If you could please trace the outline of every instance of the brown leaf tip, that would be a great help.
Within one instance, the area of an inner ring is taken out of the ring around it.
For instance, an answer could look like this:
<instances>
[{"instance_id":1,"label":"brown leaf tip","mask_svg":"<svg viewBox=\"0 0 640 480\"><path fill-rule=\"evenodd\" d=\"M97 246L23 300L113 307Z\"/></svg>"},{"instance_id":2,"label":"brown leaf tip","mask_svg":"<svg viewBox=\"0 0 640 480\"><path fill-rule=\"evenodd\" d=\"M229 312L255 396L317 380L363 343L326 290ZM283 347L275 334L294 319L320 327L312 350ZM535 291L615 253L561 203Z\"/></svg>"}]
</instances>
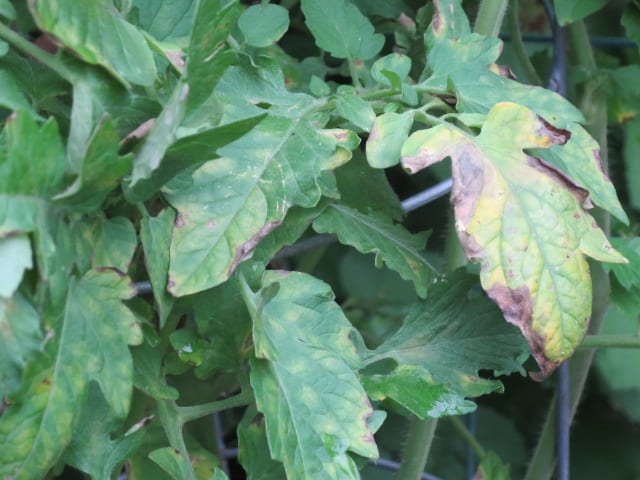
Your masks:
<instances>
[{"instance_id":1,"label":"brown leaf tip","mask_svg":"<svg viewBox=\"0 0 640 480\"><path fill-rule=\"evenodd\" d=\"M564 145L571 137L571 132L567 130L556 127L546 121L543 117L537 116L540 125L537 131L538 134L545 137L549 140L551 145Z\"/></svg>"}]
</instances>

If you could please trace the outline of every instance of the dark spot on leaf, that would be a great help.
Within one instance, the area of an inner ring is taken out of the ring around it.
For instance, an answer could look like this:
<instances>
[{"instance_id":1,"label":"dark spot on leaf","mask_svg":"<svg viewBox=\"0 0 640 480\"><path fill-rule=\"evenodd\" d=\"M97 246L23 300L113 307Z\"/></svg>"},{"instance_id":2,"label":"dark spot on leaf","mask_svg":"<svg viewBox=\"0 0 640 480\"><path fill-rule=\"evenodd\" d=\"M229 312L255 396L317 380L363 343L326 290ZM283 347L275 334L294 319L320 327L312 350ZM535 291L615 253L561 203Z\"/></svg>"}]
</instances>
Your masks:
<instances>
[{"instance_id":1,"label":"dark spot on leaf","mask_svg":"<svg viewBox=\"0 0 640 480\"><path fill-rule=\"evenodd\" d=\"M558 144L562 145L566 143L571 137L571 132L567 130L558 128L554 126L549 123L542 117L538 116L538 120L542 123L541 127L537 133L542 136L548 137L554 144Z\"/></svg>"},{"instance_id":2,"label":"dark spot on leaf","mask_svg":"<svg viewBox=\"0 0 640 480\"><path fill-rule=\"evenodd\" d=\"M578 213L574 213L573 216L576 220L579 220L581 218L579 214Z\"/></svg>"},{"instance_id":3,"label":"dark spot on leaf","mask_svg":"<svg viewBox=\"0 0 640 480\"><path fill-rule=\"evenodd\" d=\"M246 242L236 248L235 256L226 274L230 276L237 267L239 263L248 258L249 258L255 248L260 242L265 237L282 223L282 220L278 220L269 222L265 225L252 237Z\"/></svg>"},{"instance_id":4,"label":"dark spot on leaf","mask_svg":"<svg viewBox=\"0 0 640 480\"><path fill-rule=\"evenodd\" d=\"M216 224L215 220L211 219L206 225L207 230L212 231L214 230Z\"/></svg>"}]
</instances>

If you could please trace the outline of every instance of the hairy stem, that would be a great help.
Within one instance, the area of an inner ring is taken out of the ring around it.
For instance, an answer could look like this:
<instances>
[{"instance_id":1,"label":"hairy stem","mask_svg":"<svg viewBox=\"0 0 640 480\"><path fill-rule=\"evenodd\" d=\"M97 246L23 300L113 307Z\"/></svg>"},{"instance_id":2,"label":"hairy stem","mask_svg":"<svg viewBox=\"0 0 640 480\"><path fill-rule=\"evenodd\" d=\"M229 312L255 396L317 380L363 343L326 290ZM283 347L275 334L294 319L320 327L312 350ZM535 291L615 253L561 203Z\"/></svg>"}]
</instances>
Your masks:
<instances>
[{"instance_id":1,"label":"hairy stem","mask_svg":"<svg viewBox=\"0 0 640 480\"><path fill-rule=\"evenodd\" d=\"M508 0L482 0L480 4L474 28L474 32L489 36L496 36L499 34L504 16L508 5Z\"/></svg>"},{"instance_id":2,"label":"hairy stem","mask_svg":"<svg viewBox=\"0 0 640 480\"><path fill-rule=\"evenodd\" d=\"M438 423L438 419L430 418L423 420L413 418L410 422L406 445L403 454L403 460L397 476L397 480L420 480L424 470Z\"/></svg>"}]
</instances>

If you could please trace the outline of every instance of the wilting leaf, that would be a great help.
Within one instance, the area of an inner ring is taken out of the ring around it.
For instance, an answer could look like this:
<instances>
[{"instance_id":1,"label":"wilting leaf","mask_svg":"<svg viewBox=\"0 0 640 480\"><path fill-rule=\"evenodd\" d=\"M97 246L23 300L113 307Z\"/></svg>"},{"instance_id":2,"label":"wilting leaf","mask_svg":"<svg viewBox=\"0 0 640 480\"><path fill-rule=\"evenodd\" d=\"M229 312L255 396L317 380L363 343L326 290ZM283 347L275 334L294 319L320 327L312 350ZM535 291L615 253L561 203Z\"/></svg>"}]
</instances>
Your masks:
<instances>
[{"instance_id":1,"label":"wilting leaf","mask_svg":"<svg viewBox=\"0 0 640 480\"><path fill-rule=\"evenodd\" d=\"M362 253L376 253L376 263L384 262L389 268L398 272L404 279L412 281L419 296L425 297L435 269L426 258L424 252L426 246L427 234L413 235L400 225L394 225L391 219L379 213L373 213L365 214L341 204L333 203L314 221L313 228L319 233L336 233L341 243L353 246Z\"/></svg>"},{"instance_id":2,"label":"wilting leaf","mask_svg":"<svg viewBox=\"0 0 640 480\"><path fill-rule=\"evenodd\" d=\"M499 305L508 321L518 326L529 341L532 352L541 368L541 376L549 375L559 363L571 355L584 336L591 313L591 282L585 254L601 261L624 262L624 257L614 250L604 234L583 207L588 204L588 192L578 187L551 165L524 153L522 148L543 148L566 142L569 132L554 128L525 107L510 103L499 103L490 112L480 134L474 137L446 124L413 133L403 147L401 164L413 173L447 157L452 157L453 191L457 230L467 256L481 262L481 282L489 296Z\"/></svg>"},{"instance_id":3,"label":"wilting leaf","mask_svg":"<svg viewBox=\"0 0 640 480\"><path fill-rule=\"evenodd\" d=\"M366 420L374 413L354 370L362 364L350 337L354 330L335 301L328 285L308 275L299 273L265 272L262 290L249 300L254 319L253 335L256 357L251 363L251 382L254 388L258 408L265 416L267 434L272 457L283 462L288 478L323 479L359 479L356 464L346 452L351 451L367 458L376 458L378 454L371 429Z\"/></svg>"},{"instance_id":4,"label":"wilting leaf","mask_svg":"<svg viewBox=\"0 0 640 480\"><path fill-rule=\"evenodd\" d=\"M121 17L113 7L111 0L96 0L85 5L80 10L75 0L40 0L31 3L33 12L40 28L61 40L64 45L72 50L88 63L101 65L117 77L132 83L142 85L151 85L155 79L156 71L151 50L141 32Z\"/></svg>"},{"instance_id":5,"label":"wilting leaf","mask_svg":"<svg viewBox=\"0 0 640 480\"><path fill-rule=\"evenodd\" d=\"M374 28L370 21L359 11L357 7L347 0L302 0L301 5L307 25L311 31L319 47L329 52L334 56L339 58L367 60L375 56L381 50L384 43L384 37L380 34L374 33Z\"/></svg>"},{"instance_id":6,"label":"wilting leaf","mask_svg":"<svg viewBox=\"0 0 640 480\"><path fill-rule=\"evenodd\" d=\"M498 309L477 291L473 290L476 283L476 278L460 271L437 281L430 289L426 300L413 306L398 331L364 359L368 365L387 359L393 359L398 366L388 373L367 374L365 369L363 382L374 399L392 398L422 418L465 413L475 408L473 403L464 399L503 389L499 381L479 377L479 370L489 370L499 374L522 371L521 363L527 355L526 344L515 328L502 321ZM424 391L424 396L416 395L416 388Z\"/></svg>"},{"instance_id":7,"label":"wilting leaf","mask_svg":"<svg viewBox=\"0 0 640 480\"><path fill-rule=\"evenodd\" d=\"M135 293L129 279L110 271L100 272L90 271L82 279L72 282L60 331L57 335L55 355L44 356L29 366L23 380L24 385L14 402L0 418L0 442L5 446L0 452L0 476L14 476L19 479L42 478L58 459L71 440L73 428L80 414L88 383L92 379L98 383L114 415L121 419L127 416L132 386L132 360L126 345L142 341L134 315L122 304L121 299L129 298Z\"/></svg>"}]
</instances>

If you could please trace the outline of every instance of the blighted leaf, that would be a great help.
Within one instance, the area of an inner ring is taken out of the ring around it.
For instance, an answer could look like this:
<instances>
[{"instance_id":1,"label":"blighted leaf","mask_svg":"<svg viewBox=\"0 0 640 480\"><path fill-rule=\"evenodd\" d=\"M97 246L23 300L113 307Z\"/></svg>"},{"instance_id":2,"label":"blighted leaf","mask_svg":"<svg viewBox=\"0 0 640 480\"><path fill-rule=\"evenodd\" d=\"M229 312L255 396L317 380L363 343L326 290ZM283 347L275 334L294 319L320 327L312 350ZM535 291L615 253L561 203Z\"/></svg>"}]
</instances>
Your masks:
<instances>
[{"instance_id":1,"label":"blighted leaf","mask_svg":"<svg viewBox=\"0 0 640 480\"><path fill-rule=\"evenodd\" d=\"M71 207L76 211L91 212L98 209L109 193L118 186L120 178L130 171L132 163L132 155L118 156L118 137L113 121L108 117L104 117L92 134L91 134L79 174L75 181L63 192L55 197L60 204Z\"/></svg>"},{"instance_id":2,"label":"blighted leaf","mask_svg":"<svg viewBox=\"0 0 640 480\"><path fill-rule=\"evenodd\" d=\"M499 103L490 112L480 134L474 137L446 124L413 133L403 147L402 164L407 170L415 172L447 157L452 157L453 191L452 199L455 209L456 227L467 257L481 262L481 282L488 294L501 308L507 320L520 328L528 340L533 354L541 368L540 376L547 376L564 360L571 355L584 336L591 313L591 281L585 254L601 261L625 262L625 258L615 251L592 217L585 211L589 194L551 165L523 152L523 148L546 148L568 141L569 132L554 128L525 107L511 103Z\"/></svg>"},{"instance_id":3,"label":"blighted leaf","mask_svg":"<svg viewBox=\"0 0 640 480\"><path fill-rule=\"evenodd\" d=\"M192 173L176 177L162 189L165 196L178 213L171 244L169 291L176 296L197 292L224 282L242 261L248 258L261 240L281 223L289 207L296 205L308 208L315 206L326 191L327 178L321 172L336 168L349 160L356 136L349 131L321 129L312 123L314 110L318 101L307 95L288 93L284 87L282 73L273 63L267 63L264 69L247 70L236 67L230 68L220 82L219 95L230 96L230 108L251 112L263 95L269 101L269 93L274 93L283 100L273 112L247 134L218 150L221 158L207 162Z\"/></svg>"},{"instance_id":4,"label":"blighted leaf","mask_svg":"<svg viewBox=\"0 0 640 480\"><path fill-rule=\"evenodd\" d=\"M89 385L89 393L83 405L82 412L73 433L72 441L62 456L63 461L88 474L93 478L107 479L112 477L115 469L123 464L140 445L146 432L142 428L129 433L112 435L114 432L122 428L123 420L114 417L100 390L94 382Z\"/></svg>"},{"instance_id":5,"label":"blighted leaf","mask_svg":"<svg viewBox=\"0 0 640 480\"><path fill-rule=\"evenodd\" d=\"M393 166L399 162L401 149L403 144L407 138L413 122L413 112L408 111L403 113L388 112L381 115L376 118L366 144L366 151L367 159L370 165L375 168L385 168Z\"/></svg>"},{"instance_id":6,"label":"blighted leaf","mask_svg":"<svg viewBox=\"0 0 640 480\"><path fill-rule=\"evenodd\" d=\"M22 372L26 363L40 347L43 335L40 329L40 317L34 308L20 293L16 293L10 300L0 299L0 398L8 398L20 385L20 380Z\"/></svg>"},{"instance_id":7,"label":"blighted leaf","mask_svg":"<svg viewBox=\"0 0 640 480\"><path fill-rule=\"evenodd\" d=\"M245 37L246 42L250 45L256 47L266 47L278 41L288 29L289 25L289 15L288 10L278 4L263 4L253 5L243 12L238 21L238 27Z\"/></svg>"},{"instance_id":8,"label":"blighted leaf","mask_svg":"<svg viewBox=\"0 0 640 480\"><path fill-rule=\"evenodd\" d=\"M88 382L94 380L98 383L113 414L122 419L128 414L132 385L132 362L127 345L141 342L140 332L134 316L120 300L132 297L135 292L128 278L109 270L104 272L90 271L81 279L72 281L60 330L55 339L55 351L30 365L21 391L0 419L0 443L5 446L0 452L0 476L14 476L19 479L42 478L58 459L71 440L73 427L80 414Z\"/></svg>"},{"instance_id":9,"label":"blighted leaf","mask_svg":"<svg viewBox=\"0 0 640 480\"><path fill-rule=\"evenodd\" d=\"M606 5L607 0L554 0L554 8L559 25L566 25L581 20L587 16L599 10Z\"/></svg>"},{"instance_id":10,"label":"blighted leaf","mask_svg":"<svg viewBox=\"0 0 640 480\"><path fill-rule=\"evenodd\" d=\"M313 228L319 233L336 233L341 243L353 246L362 253L376 253L376 263L384 262L389 268L398 272L404 279L412 281L419 296L425 297L435 269L425 257L424 252L426 246L427 234L413 235L400 225L394 225L391 219L382 214L373 212L365 214L341 204L333 203L313 222Z\"/></svg>"},{"instance_id":11,"label":"blighted leaf","mask_svg":"<svg viewBox=\"0 0 640 480\"><path fill-rule=\"evenodd\" d=\"M141 32L121 17L113 7L111 0L96 0L78 9L75 0L40 0L31 3L35 19L42 30L60 39L64 45L72 50L88 63L101 65L117 77L132 83L142 85L152 85L155 79L156 71L151 50Z\"/></svg>"},{"instance_id":12,"label":"blighted leaf","mask_svg":"<svg viewBox=\"0 0 640 480\"><path fill-rule=\"evenodd\" d=\"M357 7L347 0L302 0L301 5L305 18L306 23L320 48L329 52L334 56L339 58L367 60L374 57L382 49L384 42L383 35L374 33L374 28L369 19L360 12Z\"/></svg>"},{"instance_id":13,"label":"blighted leaf","mask_svg":"<svg viewBox=\"0 0 640 480\"><path fill-rule=\"evenodd\" d=\"M306 274L277 272L265 272L262 290L249 300L254 319L253 337L256 357L251 363L251 382L255 392L258 409L264 414L271 457L283 462L288 478L323 479L359 479L357 467L347 452L351 451L367 458L377 458L378 452L367 419L374 413L354 370L362 363L350 338L353 328L333 299L333 294L328 285Z\"/></svg>"},{"instance_id":14,"label":"blighted leaf","mask_svg":"<svg viewBox=\"0 0 640 480\"><path fill-rule=\"evenodd\" d=\"M158 308L159 323L162 329L173 306L174 301L167 291L169 263L169 252L172 230L175 219L175 212L168 207L155 217L144 217L140 223L140 235L145 257L145 263L151 283L154 295L154 300Z\"/></svg>"},{"instance_id":15,"label":"blighted leaf","mask_svg":"<svg viewBox=\"0 0 640 480\"><path fill-rule=\"evenodd\" d=\"M427 299L412 306L399 330L381 345L365 357L366 364L371 365L386 359L393 359L398 367L386 374L372 374L363 382L376 400L389 396L422 418L464 413L474 409L473 403L464 399L502 390L502 384L497 380L480 377L479 372L485 370L493 371L495 375L522 371L521 363L527 356L527 346L517 330L500 319L500 313L490 301L474 289L477 279L461 270L437 281L430 289ZM425 390L425 395L421 397L415 394L415 386Z\"/></svg>"},{"instance_id":16,"label":"blighted leaf","mask_svg":"<svg viewBox=\"0 0 640 480\"><path fill-rule=\"evenodd\" d=\"M30 242L28 235L11 235L4 238L0 238L0 264L2 267L0 270L0 296L6 299L11 298L21 282L25 269L32 269L32 255Z\"/></svg>"}]
</instances>

